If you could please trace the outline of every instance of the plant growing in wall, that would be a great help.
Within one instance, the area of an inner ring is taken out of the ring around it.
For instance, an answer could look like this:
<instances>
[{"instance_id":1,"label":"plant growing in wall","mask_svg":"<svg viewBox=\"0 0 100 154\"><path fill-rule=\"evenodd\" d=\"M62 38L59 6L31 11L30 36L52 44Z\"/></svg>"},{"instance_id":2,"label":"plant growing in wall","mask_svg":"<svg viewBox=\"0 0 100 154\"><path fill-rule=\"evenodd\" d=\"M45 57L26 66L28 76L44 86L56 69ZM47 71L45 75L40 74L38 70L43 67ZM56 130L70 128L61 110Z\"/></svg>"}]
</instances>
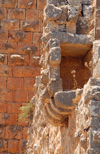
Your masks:
<instances>
[{"instance_id":1,"label":"plant growing in wall","mask_svg":"<svg viewBox=\"0 0 100 154\"><path fill-rule=\"evenodd\" d=\"M18 119L16 126L18 125L19 121L26 121L26 123L29 119L29 117L31 122L33 118L34 107L35 109L35 102L34 104L32 98L29 104L25 106L21 106L20 109L21 113L19 114Z\"/></svg>"}]
</instances>

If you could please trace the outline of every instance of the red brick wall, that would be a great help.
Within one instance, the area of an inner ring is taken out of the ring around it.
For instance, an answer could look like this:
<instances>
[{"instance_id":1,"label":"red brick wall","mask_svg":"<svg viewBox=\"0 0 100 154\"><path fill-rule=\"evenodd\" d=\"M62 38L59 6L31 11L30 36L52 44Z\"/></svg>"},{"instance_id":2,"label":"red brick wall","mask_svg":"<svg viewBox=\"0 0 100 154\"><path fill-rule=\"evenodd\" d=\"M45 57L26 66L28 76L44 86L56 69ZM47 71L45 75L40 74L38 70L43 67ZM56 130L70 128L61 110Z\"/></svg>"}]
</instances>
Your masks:
<instances>
[{"instance_id":1,"label":"red brick wall","mask_svg":"<svg viewBox=\"0 0 100 154\"><path fill-rule=\"evenodd\" d=\"M23 105L28 104L31 99L33 95L33 87L35 76L39 75L40 71L40 67L38 63L39 62L40 52L41 45L39 41L42 34L43 12L42 14L45 3L45 0L0 0L0 154L9 153L22 153L27 137L28 121L27 123L23 122L19 122L17 127L14 130L18 117L19 112L20 114L19 108Z\"/></svg>"}]
</instances>

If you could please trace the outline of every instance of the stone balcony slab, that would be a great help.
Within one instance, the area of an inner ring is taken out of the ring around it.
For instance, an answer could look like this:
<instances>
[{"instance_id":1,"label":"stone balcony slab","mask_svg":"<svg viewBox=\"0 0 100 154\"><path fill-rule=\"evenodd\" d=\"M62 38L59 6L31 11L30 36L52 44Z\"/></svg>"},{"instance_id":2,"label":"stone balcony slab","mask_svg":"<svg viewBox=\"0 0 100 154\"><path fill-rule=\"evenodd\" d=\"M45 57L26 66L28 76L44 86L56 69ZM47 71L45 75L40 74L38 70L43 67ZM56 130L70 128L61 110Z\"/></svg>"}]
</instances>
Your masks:
<instances>
[{"instance_id":1,"label":"stone balcony slab","mask_svg":"<svg viewBox=\"0 0 100 154\"><path fill-rule=\"evenodd\" d=\"M63 108L64 109L74 109L75 107L73 103L73 100L76 96L76 91L74 90L70 91L59 91L55 93L54 98L55 104L59 107Z\"/></svg>"},{"instance_id":2,"label":"stone balcony slab","mask_svg":"<svg viewBox=\"0 0 100 154\"><path fill-rule=\"evenodd\" d=\"M59 40L60 41L61 53L62 56L80 57L84 57L87 53L89 51L90 51L93 44L93 37L90 35L82 35L74 34L66 32L50 32L49 34L45 35L42 37L43 41L44 41L48 42L50 39L55 38Z\"/></svg>"}]
</instances>

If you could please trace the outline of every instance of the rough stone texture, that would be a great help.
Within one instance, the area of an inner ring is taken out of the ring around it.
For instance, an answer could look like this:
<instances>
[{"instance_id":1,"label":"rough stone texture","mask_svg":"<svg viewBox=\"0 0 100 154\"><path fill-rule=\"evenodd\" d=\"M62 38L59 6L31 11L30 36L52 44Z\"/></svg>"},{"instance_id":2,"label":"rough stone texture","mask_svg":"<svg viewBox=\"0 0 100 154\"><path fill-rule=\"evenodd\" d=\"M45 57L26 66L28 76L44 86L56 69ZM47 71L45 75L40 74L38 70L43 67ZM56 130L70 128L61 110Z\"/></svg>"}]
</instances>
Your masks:
<instances>
[{"instance_id":1,"label":"rough stone texture","mask_svg":"<svg viewBox=\"0 0 100 154\"><path fill-rule=\"evenodd\" d=\"M95 41L93 42L94 38L100 38L96 36L99 30L99 12L96 7L100 8L99 7L99 1L97 0L96 3L91 0L74 0L76 1L70 0L66 1L58 0L53 1L51 0L47 0L47 4L44 10L44 20L43 35L42 39L43 43L43 47L41 59L41 79L37 85L37 80L35 84L36 90L35 88L36 103L32 126L29 133L30 137L28 144L28 154L34 153L63 154L100 154L100 133L99 129L100 111L100 107L99 103L100 99L100 90L99 67L99 41ZM62 78L62 87L60 81ZM92 59L92 53L93 55L93 62ZM95 20L97 16L98 20ZM93 43L93 49L91 48ZM97 12L94 14L95 10Z\"/></svg>"},{"instance_id":2,"label":"rough stone texture","mask_svg":"<svg viewBox=\"0 0 100 154\"><path fill-rule=\"evenodd\" d=\"M30 124L30 120L26 121L20 120L17 127L15 127L18 120L18 116L20 112L20 107L28 104L33 96L34 95L33 90L33 86L35 82L35 74L40 75L40 67L39 63L40 57L40 50L41 46L39 41L42 34L42 28L43 18L42 20L43 9L45 4L45 0L42 1L42 5L40 6L41 0L4 0L0 0L0 154L25 154L25 146L27 142L28 136L27 132ZM33 25L29 25L23 26L22 22L30 23L32 18ZM35 26L39 25L39 27Z\"/></svg>"},{"instance_id":3,"label":"rough stone texture","mask_svg":"<svg viewBox=\"0 0 100 154\"><path fill-rule=\"evenodd\" d=\"M100 1L86 0L47 0L47 2L44 0L4 0L0 2L0 59L0 116L0 153L3 154L7 153L38 154L100 154L100 91L100 63L99 50L100 40L99 42L100 34L99 35L100 27ZM34 105L34 111L30 118L31 121L29 130L28 127L28 121L27 123L20 121L15 130L14 127L17 121L20 106L25 105L29 102L32 97L33 107ZM26 150L27 137L29 136L28 144ZM36 76L40 73L41 76ZM42 37L42 44L40 40ZM42 34L42 28L43 30L43 37ZM44 13L42 12L44 7ZM42 68L40 69L40 63ZM33 83L35 87L32 87ZM27 134L27 128L28 130L28 135Z\"/></svg>"}]
</instances>

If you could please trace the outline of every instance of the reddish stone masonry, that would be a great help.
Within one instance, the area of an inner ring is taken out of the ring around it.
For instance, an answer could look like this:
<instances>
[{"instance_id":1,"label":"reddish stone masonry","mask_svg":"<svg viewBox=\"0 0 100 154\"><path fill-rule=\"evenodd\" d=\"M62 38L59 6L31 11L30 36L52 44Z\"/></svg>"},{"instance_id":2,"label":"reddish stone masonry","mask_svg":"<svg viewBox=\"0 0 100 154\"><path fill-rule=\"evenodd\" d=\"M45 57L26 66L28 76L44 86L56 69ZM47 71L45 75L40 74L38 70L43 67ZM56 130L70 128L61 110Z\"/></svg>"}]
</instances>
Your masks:
<instances>
[{"instance_id":1,"label":"reddish stone masonry","mask_svg":"<svg viewBox=\"0 0 100 154\"><path fill-rule=\"evenodd\" d=\"M19 108L23 105L27 105L30 101L33 95L34 95L33 91L33 87L35 80L35 76L40 74L40 67L39 63L40 55L40 47L41 49L40 39L42 35L42 28L43 16L42 14L45 3L45 0L18 0L20 1L14 0L0 0L0 154L11 153L24 153L25 146L28 138L27 132L29 124L29 122L25 123L23 120L19 122L17 127L15 128L18 119L18 115L20 112Z\"/></svg>"}]
</instances>

